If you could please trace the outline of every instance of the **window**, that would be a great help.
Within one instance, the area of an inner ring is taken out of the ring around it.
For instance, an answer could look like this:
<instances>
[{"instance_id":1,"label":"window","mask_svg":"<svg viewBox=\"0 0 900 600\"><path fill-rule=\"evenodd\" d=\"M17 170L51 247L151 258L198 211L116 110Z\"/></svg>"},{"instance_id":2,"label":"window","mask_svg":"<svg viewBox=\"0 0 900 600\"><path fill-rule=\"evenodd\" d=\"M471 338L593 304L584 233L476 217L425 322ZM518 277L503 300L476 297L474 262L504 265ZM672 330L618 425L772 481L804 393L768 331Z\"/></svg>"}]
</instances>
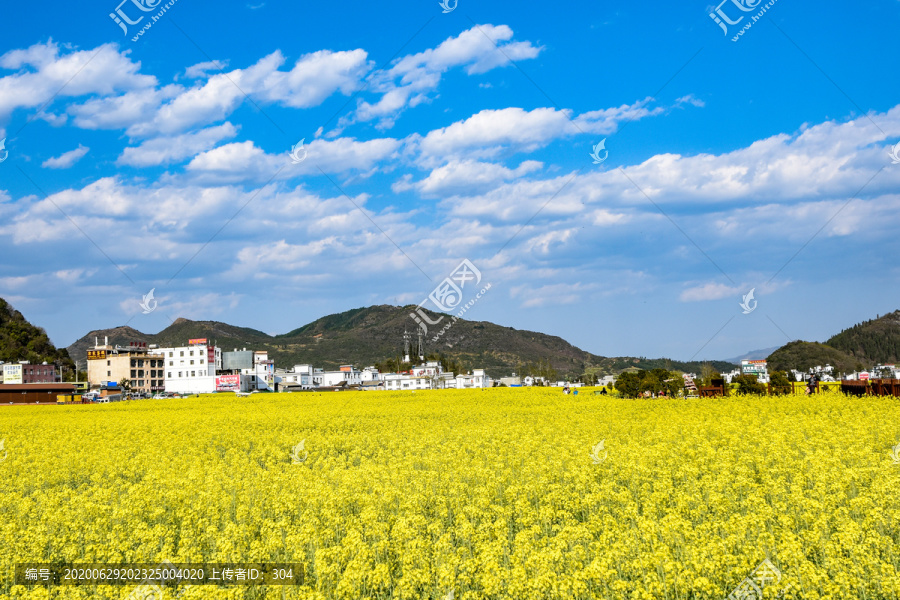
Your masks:
<instances>
[{"instance_id":1,"label":"window","mask_svg":"<svg viewBox=\"0 0 900 600\"><path fill-rule=\"evenodd\" d=\"M194 365L194 360L192 360L194 359L190 360L190 365Z\"/></svg>"},{"instance_id":2,"label":"window","mask_svg":"<svg viewBox=\"0 0 900 600\"><path fill-rule=\"evenodd\" d=\"M174 362L175 361L169 361L169 366L173 366Z\"/></svg>"},{"instance_id":3,"label":"window","mask_svg":"<svg viewBox=\"0 0 900 600\"><path fill-rule=\"evenodd\" d=\"M168 378L172 378L172 372L168 372L167 376Z\"/></svg>"},{"instance_id":4,"label":"window","mask_svg":"<svg viewBox=\"0 0 900 600\"><path fill-rule=\"evenodd\" d=\"M111 364L110 360L107 360L107 366L110 366Z\"/></svg>"},{"instance_id":5,"label":"window","mask_svg":"<svg viewBox=\"0 0 900 600\"><path fill-rule=\"evenodd\" d=\"M169 357L173 357L174 354L171 350L169 353Z\"/></svg>"},{"instance_id":6,"label":"window","mask_svg":"<svg viewBox=\"0 0 900 600\"><path fill-rule=\"evenodd\" d=\"M111 376L111 372L109 371L107 371L107 377Z\"/></svg>"},{"instance_id":7,"label":"window","mask_svg":"<svg viewBox=\"0 0 900 600\"><path fill-rule=\"evenodd\" d=\"M199 364L203 365L204 363L204 359L200 359L199 362Z\"/></svg>"},{"instance_id":8,"label":"window","mask_svg":"<svg viewBox=\"0 0 900 600\"><path fill-rule=\"evenodd\" d=\"M195 377L196 376L196 372L195 371L191 371L191 377Z\"/></svg>"},{"instance_id":9,"label":"window","mask_svg":"<svg viewBox=\"0 0 900 600\"><path fill-rule=\"evenodd\" d=\"M181 378L182 376L182 372L178 372L178 377Z\"/></svg>"},{"instance_id":10,"label":"window","mask_svg":"<svg viewBox=\"0 0 900 600\"><path fill-rule=\"evenodd\" d=\"M194 356L194 350L190 350L190 356Z\"/></svg>"},{"instance_id":11,"label":"window","mask_svg":"<svg viewBox=\"0 0 900 600\"><path fill-rule=\"evenodd\" d=\"M184 351L180 351L180 356L183 357L184 355Z\"/></svg>"}]
</instances>

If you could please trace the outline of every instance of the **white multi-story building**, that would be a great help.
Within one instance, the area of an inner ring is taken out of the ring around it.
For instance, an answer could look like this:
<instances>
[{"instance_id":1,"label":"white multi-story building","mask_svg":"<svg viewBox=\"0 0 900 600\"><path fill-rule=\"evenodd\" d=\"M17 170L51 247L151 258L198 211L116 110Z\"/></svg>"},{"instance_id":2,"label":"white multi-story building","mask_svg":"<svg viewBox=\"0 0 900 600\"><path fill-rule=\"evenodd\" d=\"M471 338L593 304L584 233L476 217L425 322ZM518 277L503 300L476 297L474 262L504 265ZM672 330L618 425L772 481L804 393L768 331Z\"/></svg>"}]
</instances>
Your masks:
<instances>
[{"instance_id":1,"label":"white multi-story building","mask_svg":"<svg viewBox=\"0 0 900 600\"><path fill-rule=\"evenodd\" d=\"M472 373L468 374L459 374L455 376L456 389L473 388L486 388L492 386L492 381L490 377L486 375L484 369L474 369Z\"/></svg>"},{"instance_id":2,"label":"white multi-story building","mask_svg":"<svg viewBox=\"0 0 900 600\"><path fill-rule=\"evenodd\" d=\"M206 339L194 340L187 346L154 349L155 353L163 355L166 375L165 382L165 391L181 393L211 393L216 391L216 363L221 361L221 352L214 346L208 344Z\"/></svg>"},{"instance_id":3,"label":"white multi-story building","mask_svg":"<svg viewBox=\"0 0 900 600\"><path fill-rule=\"evenodd\" d=\"M314 369L311 365L306 364L302 365L296 365L290 370L275 370L275 382L281 386L305 389L313 389L316 385L313 378L315 373L321 373L322 369Z\"/></svg>"},{"instance_id":4,"label":"white multi-story building","mask_svg":"<svg viewBox=\"0 0 900 600\"><path fill-rule=\"evenodd\" d=\"M767 369L767 360L749 360L745 359L741 361L740 374L748 375L756 375L759 382L765 384L769 382L769 377ZM726 377L729 382L730 384L730 378Z\"/></svg>"},{"instance_id":5,"label":"white multi-story building","mask_svg":"<svg viewBox=\"0 0 900 600\"><path fill-rule=\"evenodd\" d=\"M383 375L384 387L385 390L427 390L432 389L432 377L428 376L416 376L404 373L389 373Z\"/></svg>"},{"instance_id":6,"label":"white multi-story building","mask_svg":"<svg viewBox=\"0 0 900 600\"><path fill-rule=\"evenodd\" d=\"M363 382L372 382L381 380L381 375L378 369L372 366L370 366L363 369L362 373L361 378Z\"/></svg>"},{"instance_id":7,"label":"white multi-story building","mask_svg":"<svg viewBox=\"0 0 900 600\"><path fill-rule=\"evenodd\" d=\"M732 383L733 378L742 375L742 369L735 369L727 373L722 374L723 379L725 379L726 383Z\"/></svg>"},{"instance_id":8,"label":"white multi-story building","mask_svg":"<svg viewBox=\"0 0 900 600\"><path fill-rule=\"evenodd\" d=\"M327 371L321 372L318 376L318 386L330 387L338 386L344 383L349 386L352 385L360 385L363 380L363 372L359 370L352 365L341 365L338 371Z\"/></svg>"}]
</instances>

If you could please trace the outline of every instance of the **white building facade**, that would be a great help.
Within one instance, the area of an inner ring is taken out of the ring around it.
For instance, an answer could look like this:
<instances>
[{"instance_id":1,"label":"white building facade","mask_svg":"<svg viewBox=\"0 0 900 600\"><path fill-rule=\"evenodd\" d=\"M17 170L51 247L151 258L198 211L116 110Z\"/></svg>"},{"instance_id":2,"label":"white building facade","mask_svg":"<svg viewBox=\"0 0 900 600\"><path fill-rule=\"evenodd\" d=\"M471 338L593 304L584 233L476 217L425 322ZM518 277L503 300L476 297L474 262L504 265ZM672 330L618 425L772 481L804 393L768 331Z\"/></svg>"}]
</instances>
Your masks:
<instances>
[{"instance_id":1,"label":"white building facade","mask_svg":"<svg viewBox=\"0 0 900 600\"><path fill-rule=\"evenodd\" d=\"M220 351L214 346L210 345L204 340L193 341L187 346L154 349L155 353L163 355L166 376L165 381L165 391L169 392L190 394L211 393L216 392L216 371L217 357L221 356Z\"/></svg>"}]
</instances>

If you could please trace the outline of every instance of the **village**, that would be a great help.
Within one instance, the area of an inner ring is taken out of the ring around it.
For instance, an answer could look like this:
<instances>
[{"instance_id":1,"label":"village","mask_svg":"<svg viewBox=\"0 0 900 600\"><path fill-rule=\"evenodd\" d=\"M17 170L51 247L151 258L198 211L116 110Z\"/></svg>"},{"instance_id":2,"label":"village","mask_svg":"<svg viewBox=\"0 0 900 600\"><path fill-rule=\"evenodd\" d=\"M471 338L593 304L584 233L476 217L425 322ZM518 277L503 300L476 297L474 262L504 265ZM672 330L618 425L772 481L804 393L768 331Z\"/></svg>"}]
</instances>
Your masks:
<instances>
[{"instance_id":1,"label":"village","mask_svg":"<svg viewBox=\"0 0 900 600\"><path fill-rule=\"evenodd\" d=\"M135 341L123 347L98 338L87 352L87 382L63 383L55 364L32 365L26 362L1 363L0 403L38 403L107 402L128 399L144 399L231 392L239 396L264 392L360 391L407 391L541 386L568 389L591 385L614 389L617 377L610 374L588 382L576 380L549 381L543 377L512 374L494 379L479 367L463 374L446 371L440 361L426 359L422 335L417 341L404 331L402 362L410 365L406 371L383 372L374 366L341 365L333 371L307 364L296 364L287 368L279 367L266 350L240 349L225 350L205 338L189 339L184 346L167 347ZM841 380L862 382L877 378L900 379L896 365L876 365L870 370L844 374L837 373L830 364L805 371L792 369L789 374L796 381L837 382ZM740 367L721 375L720 389L698 388L695 373L683 373L685 396L726 394L725 387L741 375L754 375L760 384L770 384L767 360L742 360Z\"/></svg>"},{"instance_id":2,"label":"village","mask_svg":"<svg viewBox=\"0 0 900 600\"><path fill-rule=\"evenodd\" d=\"M545 378L513 375L493 380L481 367L466 373L447 372L439 361L426 360L422 335L417 342L404 332L402 361L411 365L408 370L384 373L372 365L361 368L351 364L341 365L337 370L328 370L309 364L296 364L288 368L279 368L266 350L240 349L225 350L205 338L189 339L184 346L165 347L134 341L125 346L110 344L109 339L97 340L87 352L87 382L62 383L56 364L34 365L24 362L1 364L3 376L0 386L0 402L54 403L54 393L67 401L106 402L127 399L158 398L226 392L242 395L261 392L378 391L457 389L533 386L581 386L567 381L549 382Z\"/></svg>"}]
</instances>

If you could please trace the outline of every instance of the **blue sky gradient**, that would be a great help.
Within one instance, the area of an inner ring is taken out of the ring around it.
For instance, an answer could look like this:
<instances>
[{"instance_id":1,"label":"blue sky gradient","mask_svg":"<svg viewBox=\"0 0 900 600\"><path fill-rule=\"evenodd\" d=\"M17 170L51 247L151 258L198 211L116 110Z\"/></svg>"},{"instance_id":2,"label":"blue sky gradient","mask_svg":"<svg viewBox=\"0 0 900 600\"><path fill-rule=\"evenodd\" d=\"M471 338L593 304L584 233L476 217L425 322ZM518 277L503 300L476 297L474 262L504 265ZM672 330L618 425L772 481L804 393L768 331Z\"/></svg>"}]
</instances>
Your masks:
<instances>
[{"instance_id":1,"label":"blue sky gradient","mask_svg":"<svg viewBox=\"0 0 900 600\"><path fill-rule=\"evenodd\" d=\"M117 1L59 8L19 3L6 7L0 51L0 134L10 155L0 164L0 293L63 347L90 330L127 324L145 332L158 332L178 317L218 320L280 334L329 313L370 304L418 304L465 258L493 285L465 317L554 334L598 355L666 356L682 360L722 358L799 339L822 340L851 324L897 309L900 168L890 153L900 141L900 85L896 65L900 1L802 3L779 0L735 42L731 38L766 2L730 0L720 10L741 22L724 35L704 3L555 3L548 5L462 0L447 14L436 1L332 4L278 1L204 3L178 0L134 42L132 38L166 3L129 0L120 9L137 23L126 36L111 18ZM596 165L588 154L604 138L609 158ZM139 302L153 288L159 308L144 315ZM306 159L294 165L289 152L303 138ZM756 309L745 315L739 302L753 288Z\"/></svg>"}]
</instances>

